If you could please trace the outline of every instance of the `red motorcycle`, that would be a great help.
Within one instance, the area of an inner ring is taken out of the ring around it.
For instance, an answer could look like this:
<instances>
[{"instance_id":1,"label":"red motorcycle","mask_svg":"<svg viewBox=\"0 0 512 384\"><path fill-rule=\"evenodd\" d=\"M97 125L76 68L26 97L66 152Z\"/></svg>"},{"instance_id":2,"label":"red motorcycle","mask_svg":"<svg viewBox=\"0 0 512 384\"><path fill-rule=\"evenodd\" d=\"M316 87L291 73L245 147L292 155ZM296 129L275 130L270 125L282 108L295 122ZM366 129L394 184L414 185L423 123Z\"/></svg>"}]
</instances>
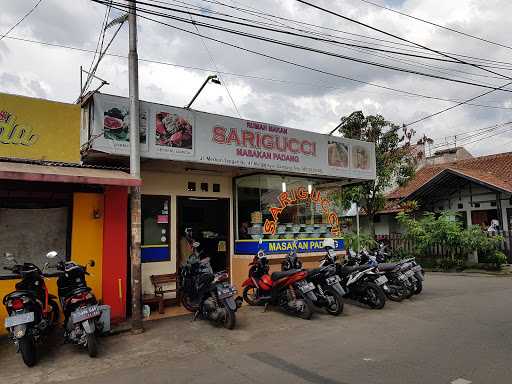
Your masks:
<instances>
[{"instance_id":1,"label":"red motorcycle","mask_svg":"<svg viewBox=\"0 0 512 384\"><path fill-rule=\"evenodd\" d=\"M294 269L287 271L283 271L275 272L269 275L269 263L260 242L260 248L250 265L249 276L242 284L243 288L243 299L250 305L277 305L287 312L304 319L311 319L313 312L312 302L316 302L316 296L314 293L315 286L311 283L305 280L308 274L307 270Z\"/></svg>"}]
</instances>

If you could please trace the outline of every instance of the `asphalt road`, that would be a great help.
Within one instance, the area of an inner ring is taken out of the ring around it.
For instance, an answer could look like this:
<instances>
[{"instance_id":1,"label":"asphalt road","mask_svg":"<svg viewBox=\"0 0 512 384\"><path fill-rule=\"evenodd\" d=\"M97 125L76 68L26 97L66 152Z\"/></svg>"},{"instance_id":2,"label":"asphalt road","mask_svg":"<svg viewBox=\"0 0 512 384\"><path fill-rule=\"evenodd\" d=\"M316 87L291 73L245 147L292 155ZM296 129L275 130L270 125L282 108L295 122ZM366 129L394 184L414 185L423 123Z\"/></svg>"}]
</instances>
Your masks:
<instances>
[{"instance_id":1,"label":"asphalt road","mask_svg":"<svg viewBox=\"0 0 512 384\"><path fill-rule=\"evenodd\" d=\"M43 348L39 364L31 369L25 367L10 345L3 340L0 346L0 383L22 383L152 383L214 383L239 384L250 383L377 384L420 383L445 384L492 383L512 383L512 277L501 277L428 274L423 294L401 303L388 302L383 310L370 310L349 302L345 306L344 314L337 318L318 312L311 322L294 318L275 310L264 313L262 308L244 308L239 312L237 329L233 331L217 328L204 321L192 322L189 316L146 323L146 332L141 335L124 334L103 338L100 345L100 357L91 360L83 350L71 345L61 345Z\"/></svg>"}]
</instances>

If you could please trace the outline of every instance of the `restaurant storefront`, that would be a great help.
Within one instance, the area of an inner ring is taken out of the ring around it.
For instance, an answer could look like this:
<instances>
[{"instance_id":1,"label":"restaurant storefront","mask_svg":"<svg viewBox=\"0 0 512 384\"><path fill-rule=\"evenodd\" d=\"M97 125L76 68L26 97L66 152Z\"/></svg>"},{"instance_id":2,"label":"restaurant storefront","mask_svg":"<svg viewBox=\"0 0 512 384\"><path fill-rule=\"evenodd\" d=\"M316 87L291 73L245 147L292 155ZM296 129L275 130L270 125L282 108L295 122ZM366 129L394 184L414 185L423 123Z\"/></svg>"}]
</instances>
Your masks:
<instances>
[{"instance_id":1,"label":"restaurant storefront","mask_svg":"<svg viewBox=\"0 0 512 384\"><path fill-rule=\"evenodd\" d=\"M344 248L339 209L334 198L335 192L343 185L375 178L375 158L373 144L267 124L142 101L140 107L140 123L142 194L142 282L144 294L151 295L153 291L150 275L175 273L188 256L190 251L184 236L185 228L192 228L195 238L202 243L206 253L211 259L214 270L229 270L233 283L239 287L248 270L248 263L257 250L260 237L275 269L291 247L296 247L307 265L313 265L319 260L322 250L321 243L326 236L336 238L339 252ZM82 126L82 141L93 139L91 149L95 153L116 158L129 155L128 128L128 99L96 93L85 107L86 124Z\"/></svg>"}]
</instances>

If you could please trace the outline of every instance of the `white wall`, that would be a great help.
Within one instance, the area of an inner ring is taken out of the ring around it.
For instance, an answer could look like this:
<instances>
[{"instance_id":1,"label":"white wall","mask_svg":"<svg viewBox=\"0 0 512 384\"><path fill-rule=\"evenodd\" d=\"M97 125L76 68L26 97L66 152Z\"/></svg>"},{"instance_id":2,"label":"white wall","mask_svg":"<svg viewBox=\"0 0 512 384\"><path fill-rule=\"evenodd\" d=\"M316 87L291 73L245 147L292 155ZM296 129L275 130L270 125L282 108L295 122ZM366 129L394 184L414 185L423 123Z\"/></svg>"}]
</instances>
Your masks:
<instances>
[{"instance_id":1,"label":"white wall","mask_svg":"<svg viewBox=\"0 0 512 384\"><path fill-rule=\"evenodd\" d=\"M229 215L230 232L232 232L233 225L232 198L232 176L218 175L208 173L202 174L193 173L185 171L178 171L181 173L174 173L142 170L142 177L143 181L142 192L143 195L156 195L169 196L171 202L169 216L170 220L171 260L164 262L151 262L142 264L142 288L144 294L152 294L154 291L149 276L155 274L175 273L177 269L176 263L178 252L177 213L176 196L186 196L230 198L230 208L226 215ZM192 192L187 190L189 180L196 183L198 191ZM209 183L209 192L200 192L200 185L203 181ZM231 259L234 247L233 237L233 233L230 233L230 242L229 247ZM212 183L220 183L220 192L212 192Z\"/></svg>"}]
</instances>

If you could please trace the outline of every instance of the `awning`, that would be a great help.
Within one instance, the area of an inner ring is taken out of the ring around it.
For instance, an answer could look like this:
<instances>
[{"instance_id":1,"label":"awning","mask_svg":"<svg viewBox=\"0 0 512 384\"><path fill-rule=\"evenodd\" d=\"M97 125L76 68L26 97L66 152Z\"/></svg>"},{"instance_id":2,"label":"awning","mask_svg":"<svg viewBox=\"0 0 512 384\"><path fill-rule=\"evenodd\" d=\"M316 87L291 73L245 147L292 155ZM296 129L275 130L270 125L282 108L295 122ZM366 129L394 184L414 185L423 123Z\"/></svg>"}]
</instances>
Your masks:
<instances>
[{"instance_id":1,"label":"awning","mask_svg":"<svg viewBox=\"0 0 512 384\"><path fill-rule=\"evenodd\" d=\"M128 186L138 186L142 184L141 180L133 177L127 173L119 170L114 170L86 167L78 165L45 165L25 163L9 162L0 162L0 179L11 180L46 182L76 183L89 184Z\"/></svg>"}]
</instances>

